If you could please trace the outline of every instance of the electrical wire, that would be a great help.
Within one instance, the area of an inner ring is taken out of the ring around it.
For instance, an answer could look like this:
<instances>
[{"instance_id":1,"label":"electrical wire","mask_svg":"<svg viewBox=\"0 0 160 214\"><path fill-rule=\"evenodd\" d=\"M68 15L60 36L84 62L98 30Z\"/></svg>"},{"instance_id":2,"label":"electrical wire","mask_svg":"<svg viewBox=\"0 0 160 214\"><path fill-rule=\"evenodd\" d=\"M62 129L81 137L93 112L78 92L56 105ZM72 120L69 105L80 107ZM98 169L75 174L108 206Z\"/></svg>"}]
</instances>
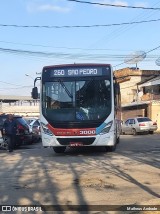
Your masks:
<instances>
[{"instance_id":1,"label":"electrical wire","mask_svg":"<svg viewBox=\"0 0 160 214\"><path fill-rule=\"evenodd\" d=\"M110 33L106 36L96 42L94 45L95 46L96 44L101 42L102 43L105 39L105 44L109 43L111 40L115 39L120 36L125 32L136 26L138 24L135 24L131 25L125 25L121 26L117 29L115 29ZM148 18L152 16L153 14L158 13L158 16L159 14L158 12L160 11L149 11L148 13L148 10L146 15L146 11L143 11L143 13L141 13L133 19L129 21L131 21L131 22L135 21L139 21L139 19L146 18ZM159 3L160 1L159 1L154 4L153 5L153 6L158 5L159 5ZM91 46L93 46L92 44Z\"/></svg>"},{"instance_id":2,"label":"electrical wire","mask_svg":"<svg viewBox=\"0 0 160 214\"><path fill-rule=\"evenodd\" d=\"M147 54L156 50L160 48L160 46L157 46L157 47L150 50L144 53L146 53ZM116 67L124 64L128 61L121 63L114 66L112 67ZM136 57L142 56L140 55L138 56L136 56L131 59L133 59L138 58ZM128 62L131 61L129 58Z\"/></svg>"},{"instance_id":3,"label":"electrical wire","mask_svg":"<svg viewBox=\"0 0 160 214\"><path fill-rule=\"evenodd\" d=\"M15 89L28 88L33 87L33 85L31 86L23 86L15 88L0 88L1 90L4 89L4 90L9 89Z\"/></svg>"},{"instance_id":4,"label":"electrical wire","mask_svg":"<svg viewBox=\"0 0 160 214\"><path fill-rule=\"evenodd\" d=\"M137 6L131 6L116 4L101 3L95 2L84 1L76 0L68 0L66 1L70 1L78 3L86 4L95 5L104 6L115 7L119 7L131 9L138 9L153 10L160 10L160 8L147 7Z\"/></svg>"},{"instance_id":5,"label":"electrical wire","mask_svg":"<svg viewBox=\"0 0 160 214\"><path fill-rule=\"evenodd\" d=\"M73 47L74 48L68 47L59 47L48 45L33 44L29 43L22 43L7 41L0 41L0 43L10 44L17 45L31 46L36 47L51 48L60 49L75 50L86 50L84 51L89 50L90 52L90 50L94 51L92 50L97 51L109 51L107 50L112 51L132 51L134 50L124 49L117 49L101 48L95 48L97 49L93 48L87 48Z\"/></svg>"},{"instance_id":6,"label":"electrical wire","mask_svg":"<svg viewBox=\"0 0 160 214\"><path fill-rule=\"evenodd\" d=\"M138 21L128 22L118 23L106 24L102 24L86 25L74 25L68 26L70 25L62 26L57 26L41 25L42 26L38 25L24 25L8 24L0 24L0 27L7 27L24 28L49 28L47 29L56 28L86 28L103 27L108 27L124 25L140 24L145 23L156 22L160 21L160 19L154 19L150 20L146 20Z\"/></svg>"},{"instance_id":7,"label":"electrical wire","mask_svg":"<svg viewBox=\"0 0 160 214\"><path fill-rule=\"evenodd\" d=\"M19 86L24 87L21 85L19 85L7 82L1 81L0 82L2 83L15 86Z\"/></svg>"},{"instance_id":8,"label":"electrical wire","mask_svg":"<svg viewBox=\"0 0 160 214\"><path fill-rule=\"evenodd\" d=\"M26 89L34 87L32 86L34 85L30 86L25 86L14 88L0 88L0 91L11 90L15 90ZM39 86L39 85L38 84L38 86Z\"/></svg>"},{"instance_id":9,"label":"electrical wire","mask_svg":"<svg viewBox=\"0 0 160 214\"><path fill-rule=\"evenodd\" d=\"M113 61L116 60L122 60L124 59L126 55L122 54L88 54L78 54L59 52L50 52L34 51L26 50L16 49L0 48L0 52L3 52L11 54L22 55L40 57L54 58L52 57L61 58L72 59L73 61L73 58L79 59L92 60L104 60L109 59ZM148 57L148 61L151 60L155 59L159 56L157 55L152 55Z\"/></svg>"},{"instance_id":10,"label":"electrical wire","mask_svg":"<svg viewBox=\"0 0 160 214\"><path fill-rule=\"evenodd\" d=\"M120 58L120 59L125 57L127 55L121 54L75 54L60 52L51 52L35 51L27 50L17 49L1 48L0 47L0 51L3 52L19 53L22 54L28 54L47 56L47 57L49 56L53 57L51 56L59 56L57 57L61 56L82 57L99 57L99 58L103 57ZM158 56L159 55L151 55L150 58L154 58ZM147 52L148 53L157 49L158 48L155 48Z\"/></svg>"}]
</instances>

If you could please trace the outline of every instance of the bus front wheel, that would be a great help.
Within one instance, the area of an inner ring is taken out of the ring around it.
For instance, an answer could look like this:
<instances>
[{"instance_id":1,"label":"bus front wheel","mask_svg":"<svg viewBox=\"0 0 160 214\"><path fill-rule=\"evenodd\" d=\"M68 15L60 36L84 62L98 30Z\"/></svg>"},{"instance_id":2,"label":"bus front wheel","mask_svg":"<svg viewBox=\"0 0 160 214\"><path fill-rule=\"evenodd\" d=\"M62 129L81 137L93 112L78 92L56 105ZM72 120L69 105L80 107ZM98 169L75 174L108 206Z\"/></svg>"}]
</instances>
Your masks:
<instances>
[{"instance_id":1,"label":"bus front wheel","mask_svg":"<svg viewBox=\"0 0 160 214\"><path fill-rule=\"evenodd\" d=\"M54 152L57 153L64 153L66 149L66 147L53 147Z\"/></svg>"},{"instance_id":2,"label":"bus front wheel","mask_svg":"<svg viewBox=\"0 0 160 214\"><path fill-rule=\"evenodd\" d=\"M120 142L120 138L118 137L116 137L115 140L115 144L112 146L105 146L106 153L107 152L114 152L116 149L117 144Z\"/></svg>"},{"instance_id":3,"label":"bus front wheel","mask_svg":"<svg viewBox=\"0 0 160 214\"><path fill-rule=\"evenodd\" d=\"M105 146L106 152L114 152L116 149L116 144L113 146Z\"/></svg>"}]
</instances>

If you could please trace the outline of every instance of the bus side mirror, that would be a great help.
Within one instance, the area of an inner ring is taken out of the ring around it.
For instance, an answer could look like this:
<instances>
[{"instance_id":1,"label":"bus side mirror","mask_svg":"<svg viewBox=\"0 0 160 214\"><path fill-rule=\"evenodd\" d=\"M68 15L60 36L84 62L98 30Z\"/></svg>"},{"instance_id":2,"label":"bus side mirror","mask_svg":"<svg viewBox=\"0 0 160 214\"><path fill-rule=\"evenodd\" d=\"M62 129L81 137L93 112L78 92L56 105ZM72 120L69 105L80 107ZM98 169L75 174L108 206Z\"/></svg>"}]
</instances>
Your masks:
<instances>
[{"instance_id":1,"label":"bus side mirror","mask_svg":"<svg viewBox=\"0 0 160 214\"><path fill-rule=\"evenodd\" d=\"M38 93L38 89L39 88L35 87L32 89L32 93L31 94L33 99L38 99L39 98Z\"/></svg>"}]
</instances>

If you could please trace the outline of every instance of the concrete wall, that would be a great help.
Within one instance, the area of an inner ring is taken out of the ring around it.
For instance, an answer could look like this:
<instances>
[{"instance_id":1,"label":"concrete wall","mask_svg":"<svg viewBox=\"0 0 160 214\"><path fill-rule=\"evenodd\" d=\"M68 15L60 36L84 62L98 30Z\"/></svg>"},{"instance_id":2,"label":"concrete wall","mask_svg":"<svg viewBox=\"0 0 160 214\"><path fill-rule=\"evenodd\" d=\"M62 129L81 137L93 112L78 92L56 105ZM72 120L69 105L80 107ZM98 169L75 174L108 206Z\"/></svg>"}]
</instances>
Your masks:
<instances>
[{"instance_id":1,"label":"concrete wall","mask_svg":"<svg viewBox=\"0 0 160 214\"><path fill-rule=\"evenodd\" d=\"M133 75L130 79L130 81L128 81L120 83L121 97L121 101L122 105L125 104L132 103L134 98L135 100L137 97L136 93L137 89L137 85L136 84L141 81L141 76L134 76L133 78Z\"/></svg>"},{"instance_id":2,"label":"concrete wall","mask_svg":"<svg viewBox=\"0 0 160 214\"><path fill-rule=\"evenodd\" d=\"M160 101L153 101L152 104L151 109L152 107L151 115L151 119L155 122L157 122L158 128L159 131L160 129Z\"/></svg>"},{"instance_id":3,"label":"concrete wall","mask_svg":"<svg viewBox=\"0 0 160 214\"><path fill-rule=\"evenodd\" d=\"M0 112L3 113L10 114L8 113L15 114L23 116L30 116L32 117L37 116L35 117L39 116L39 105L33 106L16 106L12 105L10 106L5 104L1 106L1 110Z\"/></svg>"}]
</instances>

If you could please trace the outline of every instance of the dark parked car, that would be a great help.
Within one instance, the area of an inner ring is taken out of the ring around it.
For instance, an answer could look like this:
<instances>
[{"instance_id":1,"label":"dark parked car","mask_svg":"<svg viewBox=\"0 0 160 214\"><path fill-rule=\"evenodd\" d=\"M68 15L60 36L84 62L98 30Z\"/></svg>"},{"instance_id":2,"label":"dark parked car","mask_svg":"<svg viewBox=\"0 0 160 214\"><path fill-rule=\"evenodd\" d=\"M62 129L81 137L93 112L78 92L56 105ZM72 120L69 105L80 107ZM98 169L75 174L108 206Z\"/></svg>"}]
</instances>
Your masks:
<instances>
[{"instance_id":1,"label":"dark parked car","mask_svg":"<svg viewBox=\"0 0 160 214\"><path fill-rule=\"evenodd\" d=\"M17 123L17 127L16 142L16 146L19 146L25 143L32 143L32 133L30 133L29 127L25 120L20 116L16 115L14 115L14 119L15 119ZM0 116L0 128L2 135L3 136L4 136L3 133L3 126L4 122L7 118L7 114L3 114L1 115Z\"/></svg>"}]
</instances>

